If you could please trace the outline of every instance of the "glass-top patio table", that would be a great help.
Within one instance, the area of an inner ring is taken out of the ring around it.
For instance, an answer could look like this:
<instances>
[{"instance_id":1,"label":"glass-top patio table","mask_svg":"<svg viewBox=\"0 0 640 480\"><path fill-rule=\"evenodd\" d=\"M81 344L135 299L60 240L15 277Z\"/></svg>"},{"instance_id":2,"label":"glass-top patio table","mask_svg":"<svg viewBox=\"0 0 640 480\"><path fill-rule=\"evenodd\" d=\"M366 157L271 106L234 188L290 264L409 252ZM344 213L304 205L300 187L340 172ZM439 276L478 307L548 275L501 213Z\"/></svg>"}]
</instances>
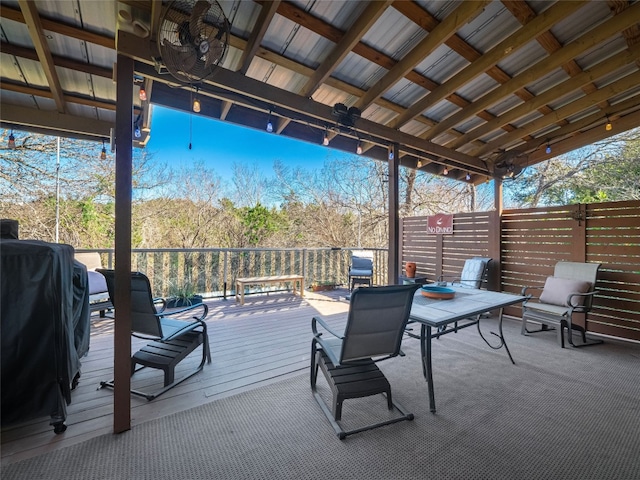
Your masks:
<instances>
[{"instance_id":1,"label":"glass-top patio table","mask_svg":"<svg viewBox=\"0 0 640 480\"><path fill-rule=\"evenodd\" d=\"M408 335L420 339L423 372L428 384L430 411L436 412L432 370L432 339L451 333L470 326L477 325L478 331L483 340L493 349L498 349L504 346L511 362L515 364L504 338L502 330L503 312L504 307L523 302L527 297L513 294L497 292L453 286L447 286L455 291L455 297L451 299L434 299L423 296L420 289L416 292L413 303L410 316L410 322L416 322L421 324L421 331L420 336L413 334ZM499 309L498 327L499 333L490 332L499 339L498 345L492 345L485 337L480 329L481 314Z\"/></svg>"}]
</instances>

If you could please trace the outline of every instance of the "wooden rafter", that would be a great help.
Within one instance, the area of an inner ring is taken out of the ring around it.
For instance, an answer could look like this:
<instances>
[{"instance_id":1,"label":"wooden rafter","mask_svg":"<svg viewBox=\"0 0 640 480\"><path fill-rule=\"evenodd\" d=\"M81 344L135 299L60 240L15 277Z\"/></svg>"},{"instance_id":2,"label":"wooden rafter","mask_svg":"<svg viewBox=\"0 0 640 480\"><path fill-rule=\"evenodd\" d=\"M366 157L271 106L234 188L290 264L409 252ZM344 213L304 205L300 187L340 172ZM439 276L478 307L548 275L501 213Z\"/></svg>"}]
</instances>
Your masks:
<instances>
[{"instance_id":1,"label":"wooden rafter","mask_svg":"<svg viewBox=\"0 0 640 480\"><path fill-rule=\"evenodd\" d=\"M434 139L443 132L465 121L477 113L497 103L510 94L530 83L533 79L538 78L561 66L574 57L613 36L619 34L620 30L636 23L640 9L640 4L635 4L627 10L628 14L616 16L601 24L548 57L534 65L502 85L438 124L421 137L428 140Z\"/></svg>"},{"instance_id":2,"label":"wooden rafter","mask_svg":"<svg viewBox=\"0 0 640 480\"><path fill-rule=\"evenodd\" d=\"M262 41L269 25L275 15L281 0L273 0L268 2L263 2L259 16L248 40L239 63L240 63L239 72L245 75Z\"/></svg>"},{"instance_id":3,"label":"wooden rafter","mask_svg":"<svg viewBox=\"0 0 640 480\"><path fill-rule=\"evenodd\" d=\"M19 0L19 4L32 41L36 50L40 64L46 77L54 100L57 108L60 113L64 113L66 109L65 104L63 91L57 74L51 52L43 32L42 24L34 1L26 0Z\"/></svg>"},{"instance_id":4,"label":"wooden rafter","mask_svg":"<svg viewBox=\"0 0 640 480\"><path fill-rule=\"evenodd\" d=\"M347 31L321 64L310 77L300 93L303 97L310 97L317 89L324 82L343 60L360 41L361 39L380 17L393 0L387 0L385 1L374 1L369 4L365 10Z\"/></svg>"},{"instance_id":5,"label":"wooden rafter","mask_svg":"<svg viewBox=\"0 0 640 480\"><path fill-rule=\"evenodd\" d=\"M394 120L392 125L398 127L403 125L414 118L420 115L427 109L448 96L450 92L454 91L491 69L503 58L516 52L533 38L543 33L559 21L582 6L585 2L560 2L538 16L533 18L528 24L499 43L465 68L415 103L405 112Z\"/></svg>"},{"instance_id":6,"label":"wooden rafter","mask_svg":"<svg viewBox=\"0 0 640 480\"><path fill-rule=\"evenodd\" d=\"M391 87L415 68L415 66L456 33L460 27L467 23L481 12L489 0L481 0L472 2L461 2L454 12L448 16L440 23L404 57L393 66L386 75L371 88L367 92L364 96L357 101L355 105L362 110L366 109Z\"/></svg>"}]
</instances>

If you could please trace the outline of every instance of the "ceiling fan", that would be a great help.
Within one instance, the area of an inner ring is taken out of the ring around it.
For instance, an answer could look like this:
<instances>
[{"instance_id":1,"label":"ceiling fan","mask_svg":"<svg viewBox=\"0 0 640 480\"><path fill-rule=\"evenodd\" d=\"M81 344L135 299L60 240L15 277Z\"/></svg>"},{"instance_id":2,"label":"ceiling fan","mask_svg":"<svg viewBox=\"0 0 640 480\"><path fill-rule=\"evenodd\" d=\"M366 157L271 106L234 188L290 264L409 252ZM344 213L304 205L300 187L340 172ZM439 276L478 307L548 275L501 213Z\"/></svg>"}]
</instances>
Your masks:
<instances>
[{"instance_id":1,"label":"ceiling fan","mask_svg":"<svg viewBox=\"0 0 640 480\"><path fill-rule=\"evenodd\" d=\"M504 151L496 156L493 161L493 176L505 180L514 180L520 175L526 166L526 163L528 159L528 154L525 152L513 149L515 150Z\"/></svg>"},{"instance_id":2,"label":"ceiling fan","mask_svg":"<svg viewBox=\"0 0 640 480\"><path fill-rule=\"evenodd\" d=\"M214 0L176 0L170 2L163 11L159 24L157 38L162 61L171 75L182 83L193 85L201 82L214 74L218 65L224 57L228 48L230 29L230 24L218 2Z\"/></svg>"}]
</instances>

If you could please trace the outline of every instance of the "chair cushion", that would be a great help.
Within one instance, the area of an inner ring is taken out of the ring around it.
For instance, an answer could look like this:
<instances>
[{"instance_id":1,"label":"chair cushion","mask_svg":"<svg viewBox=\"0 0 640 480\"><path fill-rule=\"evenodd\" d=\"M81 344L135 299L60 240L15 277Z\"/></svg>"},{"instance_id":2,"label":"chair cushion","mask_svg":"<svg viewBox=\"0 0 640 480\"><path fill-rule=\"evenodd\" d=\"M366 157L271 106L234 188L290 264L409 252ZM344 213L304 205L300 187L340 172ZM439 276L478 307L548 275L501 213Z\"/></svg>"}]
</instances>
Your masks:
<instances>
[{"instance_id":1,"label":"chair cushion","mask_svg":"<svg viewBox=\"0 0 640 480\"><path fill-rule=\"evenodd\" d=\"M349 273L350 276L371 276L372 274L372 270L362 269L351 269Z\"/></svg>"},{"instance_id":2,"label":"chair cushion","mask_svg":"<svg viewBox=\"0 0 640 480\"><path fill-rule=\"evenodd\" d=\"M106 281L104 277L101 273L90 270L88 270L87 273L88 274L89 292L90 295L108 292Z\"/></svg>"},{"instance_id":3,"label":"chair cushion","mask_svg":"<svg viewBox=\"0 0 640 480\"><path fill-rule=\"evenodd\" d=\"M460 285L470 288L480 288L481 281L486 267L487 261L484 259L476 258L466 260L461 274Z\"/></svg>"},{"instance_id":4,"label":"chair cushion","mask_svg":"<svg viewBox=\"0 0 640 480\"><path fill-rule=\"evenodd\" d=\"M547 278L546 282L540 297L540 302L555 305L569 306L567 303L567 297L573 293L586 293L590 291L591 287L591 282L555 277L552 276ZM579 306L584 304L584 297L573 297L571 306Z\"/></svg>"}]
</instances>

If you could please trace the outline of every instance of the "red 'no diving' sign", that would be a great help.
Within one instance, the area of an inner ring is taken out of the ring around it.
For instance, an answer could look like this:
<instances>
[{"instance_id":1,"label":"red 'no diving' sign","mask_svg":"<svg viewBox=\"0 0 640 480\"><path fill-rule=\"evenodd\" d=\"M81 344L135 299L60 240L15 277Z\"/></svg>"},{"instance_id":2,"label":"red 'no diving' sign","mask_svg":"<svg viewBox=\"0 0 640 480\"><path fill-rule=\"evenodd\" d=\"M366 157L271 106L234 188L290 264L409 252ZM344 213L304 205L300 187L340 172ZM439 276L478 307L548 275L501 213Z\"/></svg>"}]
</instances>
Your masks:
<instances>
[{"instance_id":1,"label":"red 'no diving' sign","mask_svg":"<svg viewBox=\"0 0 640 480\"><path fill-rule=\"evenodd\" d=\"M429 216L427 218L427 234L453 234L453 215L440 213L435 215Z\"/></svg>"}]
</instances>

